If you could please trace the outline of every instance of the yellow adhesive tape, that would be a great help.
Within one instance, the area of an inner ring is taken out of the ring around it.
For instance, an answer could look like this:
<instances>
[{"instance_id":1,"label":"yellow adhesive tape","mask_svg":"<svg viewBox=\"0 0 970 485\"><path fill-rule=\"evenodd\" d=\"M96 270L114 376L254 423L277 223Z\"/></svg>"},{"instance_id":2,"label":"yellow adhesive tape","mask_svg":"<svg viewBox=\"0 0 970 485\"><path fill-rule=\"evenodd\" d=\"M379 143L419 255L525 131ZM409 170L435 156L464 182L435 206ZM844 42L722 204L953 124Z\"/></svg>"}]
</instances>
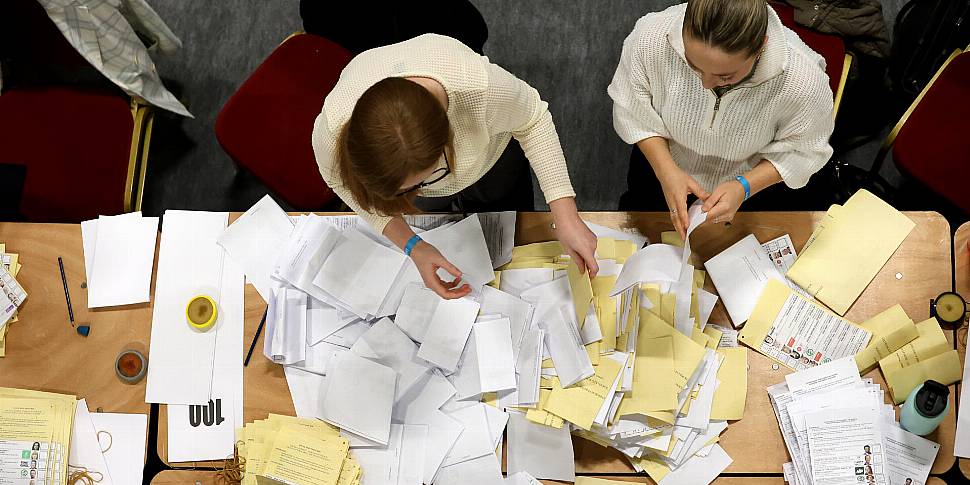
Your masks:
<instances>
[{"instance_id":1,"label":"yellow adhesive tape","mask_svg":"<svg viewBox=\"0 0 970 485\"><path fill-rule=\"evenodd\" d=\"M215 302L211 297L204 295L199 295L191 299L186 308L186 318L189 325L195 329L202 331L210 330L217 320L217 306Z\"/></svg>"}]
</instances>

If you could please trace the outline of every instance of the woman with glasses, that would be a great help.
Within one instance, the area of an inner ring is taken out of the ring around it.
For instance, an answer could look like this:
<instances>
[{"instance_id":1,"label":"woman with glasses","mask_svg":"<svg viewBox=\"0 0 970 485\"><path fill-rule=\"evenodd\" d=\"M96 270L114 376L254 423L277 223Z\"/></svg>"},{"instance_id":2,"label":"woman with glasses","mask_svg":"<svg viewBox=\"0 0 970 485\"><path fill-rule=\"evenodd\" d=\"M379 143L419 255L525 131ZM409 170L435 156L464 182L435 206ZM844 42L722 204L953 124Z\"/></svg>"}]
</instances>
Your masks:
<instances>
[{"instance_id":1,"label":"woman with glasses","mask_svg":"<svg viewBox=\"0 0 970 485\"><path fill-rule=\"evenodd\" d=\"M312 144L323 179L352 209L412 258L427 287L445 298L458 298L471 292L467 285L456 287L462 273L432 246L417 237L400 215L417 211L440 211L533 210L531 166L553 214L557 238L579 268L593 275L599 270L595 259L596 238L578 215L562 149L547 105L533 88L453 38L428 33L411 40L362 52L345 68L314 123ZM454 282L448 284L437 277L439 267L454 276Z\"/></svg>"},{"instance_id":2,"label":"woman with glasses","mask_svg":"<svg viewBox=\"0 0 970 485\"><path fill-rule=\"evenodd\" d=\"M613 101L614 128L624 141L637 146L631 158L627 192L621 199L621 209L669 210L673 224L683 238L688 221L687 194L703 199L709 222L730 222L742 203L757 193L758 208L771 209L792 201L791 189L804 187L813 173L821 169L833 152L828 142L833 129L833 95L824 70L824 60L783 25L765 0L689 0L664 11L643 16L625 41L619 64L608 91Z\"/></svg>"}]
</instances>

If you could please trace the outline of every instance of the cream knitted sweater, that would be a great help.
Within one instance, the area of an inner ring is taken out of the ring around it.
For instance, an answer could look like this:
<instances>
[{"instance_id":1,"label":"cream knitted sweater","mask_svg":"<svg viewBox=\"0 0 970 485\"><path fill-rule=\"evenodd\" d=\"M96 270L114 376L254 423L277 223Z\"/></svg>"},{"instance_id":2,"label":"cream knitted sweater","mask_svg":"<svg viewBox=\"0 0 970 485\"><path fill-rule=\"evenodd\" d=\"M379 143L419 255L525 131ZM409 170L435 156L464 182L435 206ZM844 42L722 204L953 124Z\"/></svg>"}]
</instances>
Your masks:
<instances>
[{"instance_id":1,"label":"cream knitted sweater","mask_svg":"<svg viewBox=\"0 0 970 485\"><path fill-rule=\"evenodd\" d=\"M390 219L363 211L341 182L335 159L337 135L348 119L363 92L377 82L388 77L426 77L438 81L445 89L448 99L447 115L454 133L455 160L452 173L439 182L419 190L420 196L435 197L452 195L473 184L490 170L513 137L519 142L536 175L547 202L574 195L561 145L547 105L535 89L458 41L441 35L427 34L403 42L366 51L355 57L343 71L337 84L325 100L323 108L313 124L312 145L321 174L329 186L350 206L380 233Z\"/></svg>"},{"instance_id":2,"label":"cream knitted sweater","mask_svg":"<svg viewBox=\"0 0 970 485\"><path fill-rule=\"evenodd\" d=\"M769 9L768 42L751 78L723 95L719 100L712 91L703 88L699 77L686 62L682 33L686 3L642 17L624 43L619 65L607 92L614 101L613 114L615 130L624 141L631 144L655 136L667 138L671 154L676 163L709 191L719 184L749 171L763 159L769 159L789 187L801 188L826 162L833 152L827 141L833 130L833 95L824 70L824 60L801 41L794 32L784 27L773 10Z\"/></svg>"}]
</instances>

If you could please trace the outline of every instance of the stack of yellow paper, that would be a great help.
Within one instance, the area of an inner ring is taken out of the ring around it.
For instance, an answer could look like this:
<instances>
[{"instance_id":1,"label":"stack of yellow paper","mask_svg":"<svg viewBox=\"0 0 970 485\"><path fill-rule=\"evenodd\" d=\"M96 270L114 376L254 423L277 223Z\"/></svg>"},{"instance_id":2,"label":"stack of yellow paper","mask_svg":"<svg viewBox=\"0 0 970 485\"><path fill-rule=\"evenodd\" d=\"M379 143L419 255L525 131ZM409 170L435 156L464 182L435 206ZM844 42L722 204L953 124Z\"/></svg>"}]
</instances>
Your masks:
<instances>
[{"instance_id":1,"label":"stack of yellow paper","mask_svg":"<svg viewBox=\"0 0 970 485\"><path fill-rule=\"evenodd\" d=\"M361 466L349 455L349 442L339 434L338 429L318 420L276 415L270 415L266 420L254 421L237 430L237 455L244 460L245 472L242 484L349 485L359 485L361 478Z\"/></svg>"},{"instance_id":2,"label":"stack of yellow paper","mask_svg":"<svg viewBox=\"0 0 970 485\"><path fill-rule=\"evenodd\" d=\"M44 483L66 483L68 472L67 464L70 448L77 400L75 396L0 387L0 443L5 443L4 452L0 454L0 470L7 476L17 477L11 483Z\"/></svg>"},{"instance_id":3,"label":"stack of yellow paper","mask_svg":"<svg viewBox=\"0 0 970 485\"><path fill-rule=\"evenodd\" d=\"M861 374L865 374L875 368L880 360L895 352L918 337L918 328L898 304L859 325L872 333L872 338L868 346L856 355L855 359Z\"/></svg>"},{"instance_id":4,"label":"stack of yellow paper","mask_svg":"<svg viewBox=\"0 0 970 485\"><path fill-rule=\"evenodd\" d=\"M918 337L887 356L878 361L895 403L899 404L905 401L911 391L925 381L931 379L947 386L961 380L962 366L958 354L946 337L935 318L931 318L917 324Z\"/></svg>"},{"instance_id":5,"label":"stack of yellow paper","mask_svg":"<svg viewBox=\"0 0 970 485\"><path fill-rule=\"evenodd\" d=\"M842 206L832 206L798 258L787 274L789 278L839 315L844 315L857 298L889 259L914 227L914 223L904 215L866 190L859 190Z\"/></svg>"},{"instance_id":6,"label":"stack of yellow paper","mask_svg":"<svg viewBox=\"0 0 970 485\"><path fill-rule=\"evenodd\" d=\"M5 244L0 243L0 264L9 274L15 278L18 274L22 266L19 262L19 255L15 253L6 253L6 249ZM0 357L5 357L5 338L10 325L11 324L19 321L19 316L15 313L11 319L4 324L0 324Z\"/></svg>"}]
</instances>

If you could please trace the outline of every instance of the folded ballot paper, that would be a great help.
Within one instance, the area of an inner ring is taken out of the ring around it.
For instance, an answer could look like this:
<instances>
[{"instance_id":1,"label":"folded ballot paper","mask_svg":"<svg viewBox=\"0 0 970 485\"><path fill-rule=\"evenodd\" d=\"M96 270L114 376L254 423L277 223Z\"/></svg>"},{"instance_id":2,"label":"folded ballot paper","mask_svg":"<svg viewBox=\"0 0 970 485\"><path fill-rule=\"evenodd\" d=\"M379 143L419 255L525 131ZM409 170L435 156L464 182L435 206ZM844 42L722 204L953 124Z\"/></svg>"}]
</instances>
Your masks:
<instances>
[{"instance_id":1,"label":"folded ballot paper","mask_svg":"<svg viewBox=\"0 0 970 485\"><path fill-rule=\"evenodd\" d=\"M844 315L916 225L909 218L866 190L859 190L841 206L833 204L786 275L792 280L839 315Z\"/></svg>"},{"instance_id":2,"label":"folded ballot paper","mask_svg":"<svg viewBox=\"0 0 970 485\"><path fill-rule=\"evenodd\" d=\"M785 382L766 388L787 449L792 460L785 468L787 482L801 484L925 484L940 447L938 444L903 430L895 420L893 405L884 402L884 392L879 385L859 377L857 365L852 358L844 358L785 376Z\"/></svg>"},{"instance_id":3,"label":"folded ballot paper","mask_svg":"<svg viewBox=\"0 0 970 485\"><path fill-rule=\"evenodd\" d=\"M142 217L141 211L114 216L101 216L97 219L82 222L81 226L89 308L96 308L149 302L156 243L159 226L159 217Z\"/></svg>"}]
</instances>

